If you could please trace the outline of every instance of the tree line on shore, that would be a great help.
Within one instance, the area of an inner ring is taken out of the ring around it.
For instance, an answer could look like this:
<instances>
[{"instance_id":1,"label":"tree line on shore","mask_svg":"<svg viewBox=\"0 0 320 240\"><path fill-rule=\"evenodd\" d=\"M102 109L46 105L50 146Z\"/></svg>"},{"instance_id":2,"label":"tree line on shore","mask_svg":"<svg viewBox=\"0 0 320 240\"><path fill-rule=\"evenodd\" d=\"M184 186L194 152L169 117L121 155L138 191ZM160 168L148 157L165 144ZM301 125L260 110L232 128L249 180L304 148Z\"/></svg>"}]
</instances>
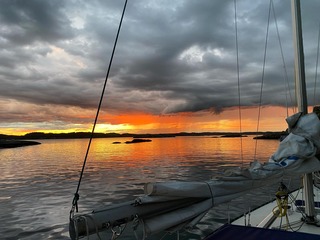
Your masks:
<instances>
[{"instance_id":1,"label":"tree line on shore","mask_svg":"<svg viewBox=\"0 0 320 240\"><path fill-rule=\"evenodd\" d=\"M263 138L265 135L265 139L278 139L287 132L245 132L241 133L227 132L190 132L170 133L148 134L143 134L121 133L93 133L93 138L113 138L122 137L145 138L159 138L185 136L220 136L229 137L227 136L233 137L237 136L238 137L243 137L247 135L260 135L260 138ZM90 138L92 134L91 132L81 132L59 133L31 132L21 136L0 134L0 139L65 139L86 138Z\"/></svg>"}]
</instances>

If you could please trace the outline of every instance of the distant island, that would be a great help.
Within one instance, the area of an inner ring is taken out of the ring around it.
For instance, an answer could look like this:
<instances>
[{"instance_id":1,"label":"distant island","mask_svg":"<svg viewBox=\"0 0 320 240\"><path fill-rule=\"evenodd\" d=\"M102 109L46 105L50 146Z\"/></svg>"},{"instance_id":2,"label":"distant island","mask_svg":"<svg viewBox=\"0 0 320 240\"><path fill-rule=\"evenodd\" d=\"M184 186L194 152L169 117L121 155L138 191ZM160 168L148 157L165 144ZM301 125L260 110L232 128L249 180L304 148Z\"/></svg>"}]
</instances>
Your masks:
<instances>
[{"instance_id":1,"label":"distant island","mask_svg":"<svg viewBox=\"0 0 320 240\"><path fill-rule=\"evenodd\" d=\"M26 146L37 145L41 144L41 143L34 141L17 140L10 140L0 139L0 149L3 148L11 148L22 147Z\"/></svg>"},{"instance_id":2,"label":"distant island","mask_svg":"<svg viewBox=\"0 0 320 240\"><path fill-rule=\"evenodd\" d=\"M249 135L255 135L254 139L283 139L287 134L287 132L283 131L281 132L246 132L242 133L226 132L189 132L154 134L135 134L125 133L121 134L117 133L94 133L93 136L91 132L82 132L60 133L52 133L34 132L25 134L21 136L0 134L0 148L11 148L35 145L42 144L35 141L30 141L30 140L53 139L75 139L90 138L91 136L94 138L111 138L130 137L134 139L131 141L126 141L125 143L151 142L150 138L169 138L183 136L206 136L227 138L246 137ZM112 144L120 144L121 142L116 141Z\"/></svg>"},{"instance_id":3,"label":"distant island","mask_svg":"<svg viewBox=\"0 0 320 240\"><path fill-rule=\"evenodd\" d=\"M235 138L242 137L246 137L248 136L241 133L230 133L220 136L223 138Z\"/></svg>"},{"instance_id":4,"label":"distant island","mask_svg":"<svg viewBox=\"0 0 320 240\"><path fill-rule=\"evenodd\" d=\"M256 139L266 139L264 140L271 139L276 139L283 140L288 134L288 133L284 131L282 132L268 132L260 136L257 136L253 138Z\"/></svg>"},{"instance_id":5,"label":"distant island","mask_svg":"<svg viewBox=\"0 0 320 240\"><path fill-rule=\"evenodd\" d=\"M245 132L241 133L229 132L188 132L170 133L148 134L115 133L94 133L93 136L91 132L81 132L59 133L52 133L34 132L25 134L21 136L0 134L0 140L18 140L51 139L69 139L90 138L91 136L94 138L118 138L123 137L142 138L140 139L147 138L167 138L183 136L208 136L231 137L244 137L248 135L255 135L259 139L280 139L281 136L287 134L285 131L280 132Z\"/></svg>"},{"instance_id":6,"label":"distant island","mask_svg":"<svg viewBox=\"0 0 320 240\"><path fill-rule=\"evenodd\" d=\"M134 138L132 141L127 141L124 143L128 144L137 143L147 142L151 142L153 140L147 139Z\"/></svg>"}]
</instances>

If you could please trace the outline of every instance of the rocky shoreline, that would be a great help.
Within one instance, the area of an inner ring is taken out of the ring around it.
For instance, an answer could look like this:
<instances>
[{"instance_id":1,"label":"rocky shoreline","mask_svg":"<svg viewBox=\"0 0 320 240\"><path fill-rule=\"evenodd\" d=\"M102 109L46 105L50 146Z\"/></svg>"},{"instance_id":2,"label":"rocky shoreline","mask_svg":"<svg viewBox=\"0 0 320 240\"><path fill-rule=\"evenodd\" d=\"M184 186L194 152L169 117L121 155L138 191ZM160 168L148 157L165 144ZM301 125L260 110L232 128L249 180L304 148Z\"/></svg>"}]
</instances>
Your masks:
<instances>
[{"instance_id":1,"label":"rocky shoreline","mask_svg":"<svg viewBox=\"0 0 320 240\"><path fill-rule=\"evenodd\" d=\"M33 141L17 140L0 140L0 149L3 148L12 148L28 146L37 145L42 144L39 142Z\"/></svg>"},{"instance_id":2,"label":"rocky shoreline","mask_svg":"<svg viewBox=\"0 0 320 240\"><path fill-rule=\"evenodd\" d=\"M285 138L288 134L287 132L269 132L271 133L266 133L260 136L253 137L255 138L253 139L258 139L269 140L267 139L274 140L281 140Z\"/></svg>"}]
</instances>

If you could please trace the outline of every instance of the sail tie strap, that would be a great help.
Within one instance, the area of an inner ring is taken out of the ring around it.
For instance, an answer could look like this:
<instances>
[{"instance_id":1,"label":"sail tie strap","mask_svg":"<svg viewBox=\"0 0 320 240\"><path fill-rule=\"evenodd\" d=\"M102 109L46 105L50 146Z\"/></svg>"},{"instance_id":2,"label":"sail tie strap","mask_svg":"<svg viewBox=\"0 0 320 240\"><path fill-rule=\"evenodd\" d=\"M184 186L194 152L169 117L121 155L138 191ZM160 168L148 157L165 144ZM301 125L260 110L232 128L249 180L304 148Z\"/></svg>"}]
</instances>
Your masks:
<instances>
[{"instance_id":1,"label":"sail tie strap","mask_svg":"<svg viewBox=\"0 0 320 240\"><path fill-rule=\"evenodd\" d=\"M214 205L214 199L213 192L210 185L206 180L205 182L207 185L209 189L211 197L212 203L212 208Z\"/></svg>"},{"instance_id":2,"label":"sail tie strap","mask_svg":"<svg viewBox=\"0 0 320 240\"><path fill-rule=\"evenodd\" d=\"M76 192L74 195L74 197L72 203L72 207L70 212L70 216L73 215L75 209L77 213L78 211L78 201L80 197L78 193Z\"/></svg>"}]
</instances>

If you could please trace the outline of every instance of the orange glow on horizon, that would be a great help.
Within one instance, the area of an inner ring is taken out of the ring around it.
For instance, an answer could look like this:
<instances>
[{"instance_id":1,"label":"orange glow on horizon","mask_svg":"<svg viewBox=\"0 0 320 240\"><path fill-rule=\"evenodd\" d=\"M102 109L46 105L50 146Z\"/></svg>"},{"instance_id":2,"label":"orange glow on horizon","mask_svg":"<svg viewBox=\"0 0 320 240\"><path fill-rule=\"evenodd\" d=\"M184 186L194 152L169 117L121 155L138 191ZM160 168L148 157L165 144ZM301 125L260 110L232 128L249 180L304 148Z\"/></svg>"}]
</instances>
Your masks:
<instances>
[{"instance_id":1,"label":"orange glow on horizon","mask_svg":"<svg viewBox=\"0 0 320 240\"><path fill-rule=\"evenodd\" d=\"M182 113L167 115L155 115L140 113L113 115L107 114L101 115L96 127L95 132L99 132L106 133L110 132L123 133L166 133L189 132L240 132L240 128L239 113L238 109L230 109L218 114L207 111L192 113ZM258 126L257 121L258 117L257 114L258 110L254 108L243 109L241 115L242 116L241 127L242 132L267 131L282 131L286 129L286 109L279 107L264 107L261 111L260 122ZM42 129L40 124L37 128L37 123L30 123L23 125L19 128L19 123L16 128L10 127L0 129L0 134L15 135L23 135L32 132L57 133L80 132L90 132L92 129L92 124L77 123L57 124L50 126L50 122L43 124L47 127Z\"/></svg>"}]
</instances>

